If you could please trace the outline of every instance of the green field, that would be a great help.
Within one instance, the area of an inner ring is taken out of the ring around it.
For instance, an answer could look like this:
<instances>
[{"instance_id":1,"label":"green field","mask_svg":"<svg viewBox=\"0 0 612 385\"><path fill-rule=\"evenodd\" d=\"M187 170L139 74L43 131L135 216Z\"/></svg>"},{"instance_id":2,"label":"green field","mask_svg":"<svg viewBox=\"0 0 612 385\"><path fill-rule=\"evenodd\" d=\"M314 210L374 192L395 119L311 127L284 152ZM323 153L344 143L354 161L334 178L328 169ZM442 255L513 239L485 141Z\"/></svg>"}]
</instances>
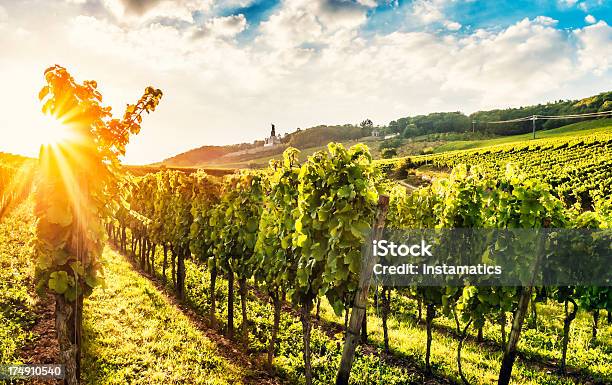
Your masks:
<instances>
[{"instance_id":1,"label":"green field","mask_svg":"<svg viewBox=\"0 0 612 385\"><path fill-rule=\"evenodd\" d=\"M586 209L593 206L593 201L610 195L612 191L612 165L610 156L612 139L611 119L569 125L555 130L546 131L547 135L534 139L528 139L523 136L484 141L492 145L425 155L378 161L379 166L390 172L394 170L400 179L407 178L408 183L415 184L422 182L421 178L431 179L447 174L453 168L461 164L476 168L492 176L499 177L505 174L509 165L516 167L527 175L548 183L557 196L568 206L577 203Z\"/></svg>"},{"instance_id":2,"label":"green field","mask_svg":"<svg viewBox=\"0 0 612 385\"><path fill-rule=\"evenodd\" d=\"M612 119L600 119L576 123L554 129L536 132L536 139L557 138L567 136L579 136L602 132L609 132L612 128ZM515 143L534 139L532 134L523 134L486 140L468 141L455 141L447 143L435 148L433 152L437 153L451 151L472 149L481 148L503 144Z\"/></svg>"}]
</instances>

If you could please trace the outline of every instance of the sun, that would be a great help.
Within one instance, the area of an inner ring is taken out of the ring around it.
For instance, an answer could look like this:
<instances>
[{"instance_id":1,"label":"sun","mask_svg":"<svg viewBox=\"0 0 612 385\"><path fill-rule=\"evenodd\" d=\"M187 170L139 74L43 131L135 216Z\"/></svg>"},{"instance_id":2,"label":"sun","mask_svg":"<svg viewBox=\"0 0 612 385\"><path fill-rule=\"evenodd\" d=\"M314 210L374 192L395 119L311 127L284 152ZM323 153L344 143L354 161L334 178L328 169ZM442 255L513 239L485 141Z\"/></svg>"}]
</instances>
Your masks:
<instances>
[{"instance_id":1,"label":"sun","mask_svg":"<svg viewBox=\"0 0 612 385\"><path fill-rule=\"evenodd\" d=\"M46 145L56 145L74 140L75 134L72 128L55 117L49 115L45 115L43 125L38 133L41 144Z\"/></svg>"}]
</instances>

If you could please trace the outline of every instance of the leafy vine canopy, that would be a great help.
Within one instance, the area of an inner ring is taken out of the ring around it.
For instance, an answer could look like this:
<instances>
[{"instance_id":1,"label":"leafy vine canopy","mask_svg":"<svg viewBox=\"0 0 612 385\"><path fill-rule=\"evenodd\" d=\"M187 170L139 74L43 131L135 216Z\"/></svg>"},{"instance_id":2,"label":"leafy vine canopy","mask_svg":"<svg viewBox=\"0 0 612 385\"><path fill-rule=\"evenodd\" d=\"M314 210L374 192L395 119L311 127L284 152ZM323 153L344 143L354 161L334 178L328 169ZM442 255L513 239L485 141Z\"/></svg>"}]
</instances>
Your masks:
<instances>
[{"instance_id":1,"label":"leafy vine canopy","mask_svg":"<svg viewBox=\"0 0 612 385\"><path fill-rule=\"evenodd\" d=\"M69 300L74 300L78 295L91 293L91 289L102 282L100 256L103 247L104 235L102 220L118 187L119 157L124 155L130 136L139 133L142 121L142 114L154 111L161 100L162 91L149 86L136 104L128 104L122 118L113 118L111 108L102 104L102 95L98 90L96 81L77 82L63 66L55 65L44 71L45 83L39 93L43 113L55 120L70 134L63 141L42 145L39 156L40 168L35 200L35 213L37 217L36 272L39 289L48 288L54 293L65 296Z\"/></svg>"}]
</instances>

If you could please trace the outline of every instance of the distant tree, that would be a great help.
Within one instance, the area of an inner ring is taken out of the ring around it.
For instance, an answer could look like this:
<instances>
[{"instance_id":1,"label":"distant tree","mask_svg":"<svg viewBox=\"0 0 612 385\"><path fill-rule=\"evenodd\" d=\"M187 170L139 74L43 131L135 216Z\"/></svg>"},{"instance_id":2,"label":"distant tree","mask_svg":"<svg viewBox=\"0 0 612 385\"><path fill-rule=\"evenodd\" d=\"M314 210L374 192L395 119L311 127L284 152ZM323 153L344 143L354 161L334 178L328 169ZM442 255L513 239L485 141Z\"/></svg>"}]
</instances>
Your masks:
<instances>
[{"instance_id":1,"label":"distant tree","mask_svg":"<svg viewBox=\"0 0 612 385\"><path fill-rule=\"evenodd\" d=\"M403 138L408 138L415 137L419 135L419 131L418 127L415 124L411 123L404 128L402 135Z\"/></svg>"},{"instance_id":2,"label":"distant tree","mask_svg":"<svg viewBox=\"0 0 612 385\"><path fill-rule=\"evenodd\" d=\"M387 139L380 143L379 148L381 150L385 149L398 148L403 144L403 140L399 138L394 138L390 139Z\"/></svg>"},{"instance_id":3,"label":"distant tree","mask_svg":"<svg viewBox=\"0 0 612 385\"><path fill-rule=\"evenodd\" d=\"M330 126L323 125L292 133L289 137L288 144L293 147L302 148L315 147L325 145L330 142L337 142L362 138L362 137L371 135L371 128L367 128L350 125L346 125Z\"/></svg>"},{"instance_id":4,"label":"distant tree","mask_svg":"<svg viewBox=\"0 0 612 385\"><path fill-rule=\"evenodd\" d=\"M394 120L389 123L387 128L388 132L393 133L397 133L401 132L402 129L399 122Z\"/></svg>"},{"instance_id":5,"label":"distant tree","mask_svg":"<svg viewBox=\"0 0 612 385\"><path fill-rule=\"evenodd\" d=\"M397 150L394 148L385 148L382 152L382 158L387 159L397 156Z\"/></svg>"},{"instance_id":6,"label":"distant tree","mask_svg":"<svg viewBox=\"0 0 612 385\"><path fill-rule=\"evenodd\" d=\"M360 123L360 127L365 128L372 129L373 127L373 122L369 119L365 119Z\"/></svg>"},{"instance_id":7,"label":"distant tree","mask_svg":"<svg viewBox=\"0 0 612 385\"><path fill-rule=\"evenodd\" d=\"M471 121L467 116L460 112L439 112L426 115L421 115L410 117L406 117L391 121L388 125L384 127L382 131L386 134L400 134L404 137L412 137L424 134L450 132L465 132L471 129Z\"/></svg>"},{"instance_id":8,"label":"distant tree","mask_svg":"<svg viewBox=\"0 0 612 385\"><path fill-rule=\"evenodd\" d=\"M559 115L576 114L598 112L612 110L612 92L606 92L579 100L564 100L529 106L524 106L517 108L500 109L485 111L479 111L474 113L469 116L469 120L474 120L480 122L487 122L499 120L507 120L526 117L533 115ZM533 129L531 120L526 122L502 124L488 125L482 123L477 126L484 132L501 135L511 135L529 132ZM577 119L568 120L562 119L554 120L540 120L536 121L536 129L552 129L580 121Z\"/></svg>"}]
</instances>

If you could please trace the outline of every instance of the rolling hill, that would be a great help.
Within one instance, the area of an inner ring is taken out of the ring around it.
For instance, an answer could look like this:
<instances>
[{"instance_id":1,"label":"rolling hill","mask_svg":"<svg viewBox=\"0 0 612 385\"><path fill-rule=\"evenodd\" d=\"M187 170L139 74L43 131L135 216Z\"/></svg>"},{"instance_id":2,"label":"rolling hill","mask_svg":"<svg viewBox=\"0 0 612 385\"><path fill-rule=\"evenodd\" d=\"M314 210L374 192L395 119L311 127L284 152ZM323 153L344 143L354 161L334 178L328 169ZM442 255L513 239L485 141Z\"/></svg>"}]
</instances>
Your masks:
<instances>
[{"instance_id":1,"label":"rolling hill","mask_svg":"<svg viewBox=\"0 0 612 385\"><path fill-rule=\"evenodd\" d=\"M612 107L612 92L606 92L579 100L563 100L542 104L502 110L479 111L468 116L460 112L439 112L394 120L386 126L376 127L382 136L394 134L398 136L393 143L381 143L381 139L371 137L373 126L371 121L366 120L359 125L346 124L333 126L321 125L305 129L298 129L280 138L280 145L264 148L264 140L259 140L254 142L222 146L213 146L205 145L166 159L156 164L168 167L206 167L219 168L258 167L265 166L269 160L278 156L289 146L301 149L304 157L324 147L330 142L341 142L347 145L367 141L375 158L382 157L382 151L385 147L395 149L396 156L403 156L475 148L529 139L531 134L525 132L530 130L531 122L526 129L523 123L497 125L495 129L480 127L472 132L471 120L487 121L528 116L532 114L568 114L609 111ZM601 126L601 120L577 123L571 120L545 120L537 123L538 137L546 137L581 130L596 129Z\"/></svg>"}]
</instances>

